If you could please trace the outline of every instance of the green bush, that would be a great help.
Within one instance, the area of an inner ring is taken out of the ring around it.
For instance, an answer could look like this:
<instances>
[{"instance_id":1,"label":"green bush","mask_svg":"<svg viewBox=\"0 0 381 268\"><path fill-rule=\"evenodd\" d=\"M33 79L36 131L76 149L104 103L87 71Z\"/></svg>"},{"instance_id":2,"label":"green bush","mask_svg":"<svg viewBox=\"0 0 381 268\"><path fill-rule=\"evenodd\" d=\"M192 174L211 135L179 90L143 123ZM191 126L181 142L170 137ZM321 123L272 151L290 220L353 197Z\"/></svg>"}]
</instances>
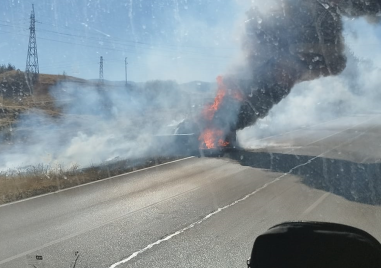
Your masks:
<instances>
[{"instance_id":1,"label":"green bush","mask_svg":"<svg viewBox=\"0 0 381 268\"><path fill-rule=\"evenodd\" d=\"M9 62L8 65L3 64L1 65L0 66L0 74L3 73L7 72L8 71L16 70L15 66L10 64Z\"/></svg>"}]
</instances>

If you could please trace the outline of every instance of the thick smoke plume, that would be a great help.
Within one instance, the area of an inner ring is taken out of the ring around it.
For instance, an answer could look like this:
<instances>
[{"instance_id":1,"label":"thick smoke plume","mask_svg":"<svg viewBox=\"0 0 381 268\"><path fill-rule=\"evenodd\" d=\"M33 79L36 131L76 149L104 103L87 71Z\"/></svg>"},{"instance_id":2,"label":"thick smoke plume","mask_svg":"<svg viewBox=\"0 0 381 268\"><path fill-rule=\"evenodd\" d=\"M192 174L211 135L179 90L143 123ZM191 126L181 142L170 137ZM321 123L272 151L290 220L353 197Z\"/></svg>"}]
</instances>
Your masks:
<instances>
[{"instance_id":1,"label":"thick smoke plume","mask_svg":"<svg viewBox=\"0 0 381 268\"><path fill-rule=\"evenodd\" d=\"M50 95L54 97L55 112L61 111L57 117L42 111L30 109L21 115L12 129L12 138L7 142L0 132L0 171L15 168L34 166L41 164L52 166L60 165L65 168L77 165L84 167L94 164L99 164L111 161L125 159L135 159L162 156L174 155L179 151L173 142L174 138L170 135L179 121L185 117L189 106L187 96L177 83L170 81L150 81L141 86L130 86L128 90L123 86L115 86L106 84L100 88L89 83L85 84L81 83L63 82L50 88Z\"/></svg>"},{"instance_id":2,"label":"thick smoke plume","mask_svg":"<svg viewBox=\"0 0 381 268\"><path fill-rule=\"evenodd\" d=\"M312 80L320 77L333 76L339 74L345 69L347 60L344 51L343 25L342 16L353 17L365 16L369 22L377 22L381 13L381 0L275 0L273 6L265 12L255 8L247 12L246 33L243 44L243 48L247 61L247 66L228 79L240 89L246 97L244 102L239 109L237 122L231 128L238 130L254 124L257 120L266 116L272 107L288 95L293 87L299 82Z\"/></svg>"}]
</instances>

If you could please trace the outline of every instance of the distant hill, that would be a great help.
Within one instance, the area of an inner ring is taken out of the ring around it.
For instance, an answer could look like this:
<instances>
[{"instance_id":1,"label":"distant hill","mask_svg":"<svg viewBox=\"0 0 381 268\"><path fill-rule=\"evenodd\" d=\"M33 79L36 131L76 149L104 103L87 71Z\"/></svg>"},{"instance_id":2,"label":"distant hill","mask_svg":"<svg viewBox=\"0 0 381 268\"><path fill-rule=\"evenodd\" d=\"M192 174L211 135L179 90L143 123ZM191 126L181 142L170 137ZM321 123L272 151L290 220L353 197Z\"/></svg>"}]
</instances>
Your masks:
<instances>
[{"instance_id":1,"label":"distant hill","mask_svg":"<svg viewBox=\"0 0 381 268\"><path fill-rule=\"evenodd\" d=\"M185 91L191 94L201 94L205 96L205 97L209 97L211 95L215 96L214 95L216 91L217 86L216 83L205 82L201 81L191 81L193 82L189 82L181 84L180 83L180 88Z\"/></svg>"},{"instance_id":2,"label":"distant hill","mask_svg":"<svg viewBox=\"0 0 381 268\"><path fill-rule=\"evenodd\" d=\"M180 89L186 91L190 93L208 93L212 92L214 93L216 89L216 83L213 83L201 81L190 81L192 82L180 83L179 85ZM123 86L125 85L125 81L116 81L104 80L104 84L106 85L119 86ZM146 82L140 82L128 81L128 85L132 86L133 87L144 87L145 83ZM96 82L100 81L97 79L91 79L88 81Z\"/></svg>"},{"instance_id":3,"label":"distant hill","mask_svg":"<svg viewBox=\"0 0 381 268\"><path fill-rule=\"evenodd\" d=\"M39 95L47 95L48 93L49 88L53 85L57 84L59 82L73 82L78 83L93 84L87 80L70 76L59 75L41 74L39 76L39 81L35 86L34 90L34 94Z\"/></svg>"},{"instance_id":4,"label":"distant hill","mask_svg":"<svg viewBox=\"0 0 381 268\"><path fill-rule=\"evenodd\" d=\"M12 131L12 127L21 115L33 109L42 111L53 118L60 118L63 114L56 101L49 93L50 88L60 83L70 82L90 86L99 86L98 79L87 80L64 75L39 74L39 80L34 86L34 94L30 96L30 91L25 79L25 73L19 70L12 70L0 74L0 140L6 131L10 135ZM181 105L185 103L190 103L194 106L200 107L204 104L213 100L217 86L213 83L199 81L195 81L179 84L173 81L164 81L157 80L146 83L129 81L128 84L133 93L146 97L153 107L154 105L161 107L160 102L166 99L169 94L177 105ZM125 87L125 81L110 81L104 80L104 89L109 90ZM73 96L64 94L60 102L69 102Z\"/></svg>"},{"instance_id":5,"label":"distant hill","mask_svg":"<svg viewBox=\"0 0 381 268\"><path fill-rule=\"evenodd\" d=\"M25 79L25 73L19 70L12 70L0 74L0 94L5 98L25 96L29 95L30 90ZM47 96L50 87L60 82L67 82L84 83L88 85L99 85L99 79L91 79L87 80L70 76L62 75L40 74L38 83L34 84L34 96ZM216 90L216 83L205 82L201 81L193 81L185 83L178 84L180 90L192 95L204 95L204 97L209 97L214 95ZM104 85L106 86L125 87L125 81L114 81L104 80ZM128 84L130 88L143 88L146 83L144 82L139 82L129 81Z\"/></svg>"},{"instance_id":6,"label":"distant hill","mask_svg":"<svg viewBox=\"0 0 381 268\"><path fill-rule=\"evenodd\" d=\"M124 87L125 85L125 81L112 81L104 79L104 84L107 85L119 87ZM128 81L128 85L131 87L139 87L144 86L145 83L144 82L140 82ZM93 83L98 83L99 81L99 79L90 79L87 81L95 82Z\"/></svg>"},{"instance_id":7,"label":"distant hill","mask_svg":"<svg viewBox=\"0 0 381 268\"><path fill-rule=\"evenodd\" d=\"M49 95L49 88L63 81L70 82L92 84L89 81L75 77L60 75L40 74L38 83L34 84L34 94L30 97L30 90L26 82L25 73L19 70L12 70L0 74L0 140L5 138L6 139L12 131L14 123L18 120L19 116L31 109L41 110L52 117L52 118L61 116L61 110L55 106L53 98ZM5 132L2 130L8 130Z\"/></svg>"},{"instance_id":8,"label":"distant hill","mask_svg":"<svg viewBox=\"0 0 381 268\"><path fill-rule=\"evenodd\" d=\"M16 97L25 96L29 95L30 90L26 82L25 73L19 70L12 70L0 74L0 94L5 98L9 98ZM60 75L40 74L39 76L39 80L34 86L34 94L37 96L43 96L47 95L49 87L50 87L56 84L60 81L72 82L83 83L88 83L87 80L69 76Z\"/></svg>"}]
</instances>

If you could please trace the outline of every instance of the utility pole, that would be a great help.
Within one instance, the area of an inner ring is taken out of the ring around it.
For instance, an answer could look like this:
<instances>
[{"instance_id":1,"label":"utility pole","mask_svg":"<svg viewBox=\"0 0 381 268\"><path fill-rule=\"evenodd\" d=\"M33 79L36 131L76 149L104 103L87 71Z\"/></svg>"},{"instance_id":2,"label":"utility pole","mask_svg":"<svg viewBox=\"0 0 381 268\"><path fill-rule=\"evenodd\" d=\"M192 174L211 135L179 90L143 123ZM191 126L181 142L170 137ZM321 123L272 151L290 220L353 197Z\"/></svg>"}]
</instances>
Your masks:
<instances>
[{"instance_id":1,"label":"utility pole","mask_svg":"<svg viewBox=\"0 0 381 268\"><path fill-rule=\"evenodd\" d=\"M127 68L128 62L127 61L127 57L125 57L125 76L126 88L128 85L128 83L127 80L128 82L127 77Z\"/></svg>"},{"instance_id":2,"label":"utility pole","mask_svg":"<svg viewBox=\"0 0 381 268\"><path fill-rule=\"evenodd\" d=\"M29 86L31 96L33 93L33 87L34 83L38 81L39 75L39 67L37 49L36 39L35 26L35 21L34 4L32 4L32 9L30 17L30 33L29 40L27 57L26 64L26 68L25 72L28 86Z\"/></svg>"},{"instance_id":3,"label":"utility pole","mask_svg":"<svg viewBox=\"0 0 381 268\"><path fill-rule=\"evenodd\" d=\"M103 58L104 57L100 56L100 63L99 76L99 80L102 85L104 83L103 72Z\"/></svg>"}]
</instances>

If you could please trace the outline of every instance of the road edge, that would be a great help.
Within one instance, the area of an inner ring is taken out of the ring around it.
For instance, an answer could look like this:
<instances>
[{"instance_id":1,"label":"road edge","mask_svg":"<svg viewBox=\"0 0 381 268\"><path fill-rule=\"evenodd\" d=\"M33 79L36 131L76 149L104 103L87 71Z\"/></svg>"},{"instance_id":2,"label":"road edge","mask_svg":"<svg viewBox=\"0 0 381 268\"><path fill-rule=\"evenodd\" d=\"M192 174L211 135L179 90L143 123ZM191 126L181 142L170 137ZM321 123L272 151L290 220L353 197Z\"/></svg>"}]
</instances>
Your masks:
<instances>
[{"instance_id":1,"label":"road edge","mask_svg":"<svg viewBox=\"0 0 381 268\"><path fill-rule=\"evenodd\" d=\"M11 205L23 202L42 197L51 195L56 194L70 190L93 184L100 182L102 182L120 177L140 172L148 170L162 166L171 164L186 160L192 159L196 157L192 156L191 156L189 157L183 158L153 166L140 169L134 171L128 172L114 176L86 183L62 189L56 191L34 196L3 204L0 205L0 208Z\"/></svg>"}]
</instances>

